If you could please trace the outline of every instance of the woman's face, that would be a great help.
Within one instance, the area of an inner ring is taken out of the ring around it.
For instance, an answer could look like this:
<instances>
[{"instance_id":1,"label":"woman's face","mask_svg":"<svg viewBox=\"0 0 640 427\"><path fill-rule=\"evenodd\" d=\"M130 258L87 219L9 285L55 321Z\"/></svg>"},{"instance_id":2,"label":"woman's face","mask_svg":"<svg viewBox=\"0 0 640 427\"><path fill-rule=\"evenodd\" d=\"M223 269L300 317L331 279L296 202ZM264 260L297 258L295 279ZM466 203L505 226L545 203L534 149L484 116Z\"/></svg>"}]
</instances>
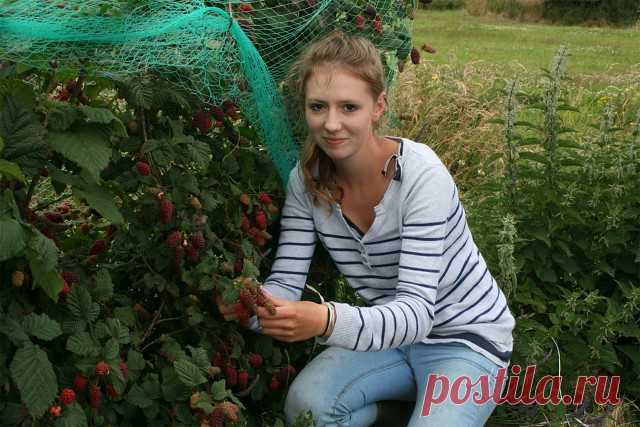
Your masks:
<instances>
[{"instance_id":1,"label":"woman's face","mask_svg":"<svg viewBox=\"0 0 640 427\"><path fill-rule=\"evenodd\" d=\"M305 116L310 136L327 155L334 160L341 160L352 156L373 141L373 126L380 118L384 110L384 92L380 94L377 100L373 98L368 83L341 68L324 66L316 70L307 81L305 91Z\"/></svg>"}]
</instances>

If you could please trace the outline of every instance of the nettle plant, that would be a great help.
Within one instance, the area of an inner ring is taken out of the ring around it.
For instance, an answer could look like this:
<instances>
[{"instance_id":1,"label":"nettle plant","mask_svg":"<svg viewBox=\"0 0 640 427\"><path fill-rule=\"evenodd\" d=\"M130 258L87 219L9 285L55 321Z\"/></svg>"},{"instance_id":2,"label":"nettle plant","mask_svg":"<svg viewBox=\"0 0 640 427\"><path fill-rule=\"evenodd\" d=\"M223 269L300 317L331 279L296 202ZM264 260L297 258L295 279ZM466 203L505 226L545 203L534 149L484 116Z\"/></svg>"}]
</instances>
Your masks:
<instances>
[{"instance_id":1,"label":"nettle plant","mask_svg":"<svg viewBox=\"0 0 640 427\"><path fill-rule=\"evenodd\" d=\"M269 337L249 332L236 322L225 322L216 309L214 296L220 294L227 305L238 301L238 314L243 323L257 305L265 305L258 281L268 272L283 194L278 175L251 125L231 99L219 105L199 105L193 99L152 75L121 82L57 73L53 62L51 72L38 72L12 64L2 64L0 94L0 425L93 425L170 425L174 426L283 425L279 412L286 387L312 349L307 343L281 346ZM309 421L301 416L299 426Z\"/></svg>"},{"instance_id":2,"label":"nettle plant","mask_svg":"<svg viewBox=\"0 0 640 427\"><path fill-rule=\"evenodd\" d=\"M508 295L517 318L513 363L538 365L540 374L558 374L558 357L561 357L561 372L566 382L572 384L577 375L622 375L621 388L632 399L640 396L639 383L630 379L640 374L640 211L640 112L632 116L635 120L623 120L628 114L615 113L612 106L607 107L600 122L580 132L567 126L567 119L576 109L568 104L562 85L566 49L561 48L544 77L544 87L539 93L519 91L516 81L506 86L506 112L504 118L495 121L504 125L505 148L500 156L501 175L486 188L493 192L475 214L483 229L489 254L499 266L500 282ZM518 120L518 114L527 115L528 120Z\"/></svg>"}]
</instances>

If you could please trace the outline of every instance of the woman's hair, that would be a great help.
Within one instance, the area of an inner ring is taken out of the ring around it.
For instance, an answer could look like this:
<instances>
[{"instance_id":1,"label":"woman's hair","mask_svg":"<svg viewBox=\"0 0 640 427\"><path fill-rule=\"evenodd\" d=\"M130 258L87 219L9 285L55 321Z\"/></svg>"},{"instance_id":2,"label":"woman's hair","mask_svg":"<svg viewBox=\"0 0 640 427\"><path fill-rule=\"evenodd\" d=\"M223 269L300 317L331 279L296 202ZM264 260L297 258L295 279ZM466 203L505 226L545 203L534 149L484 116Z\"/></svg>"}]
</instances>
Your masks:
<instances>
[{"instance_id":1,"label":"woman's hair","mask_svg":"<svg viewBox=\"0 0 640 427\"><path fill-rule=\"evenodd\" d=\"M340 31L336 30L307 47L292 65L289 72L287 85L293 93L295 105L304 107L306 84L315 71L324 66L344 69L367 83L374 101L384 90L384 71L380 57L380 53L371 41L361 36L348 35ZM330 202L342 200L343 189L337 185L334 178L336 169L333 162L307 134L302 150L300 162L304 177L304 183L307 190L312 196L314 205L318 205L320 200L327 202L331 213L332 207ZM373 126L375 132L379 125L379 120ZM314 177L314 172L317 164L318 177Z\"/></svg>"}]
</instances>

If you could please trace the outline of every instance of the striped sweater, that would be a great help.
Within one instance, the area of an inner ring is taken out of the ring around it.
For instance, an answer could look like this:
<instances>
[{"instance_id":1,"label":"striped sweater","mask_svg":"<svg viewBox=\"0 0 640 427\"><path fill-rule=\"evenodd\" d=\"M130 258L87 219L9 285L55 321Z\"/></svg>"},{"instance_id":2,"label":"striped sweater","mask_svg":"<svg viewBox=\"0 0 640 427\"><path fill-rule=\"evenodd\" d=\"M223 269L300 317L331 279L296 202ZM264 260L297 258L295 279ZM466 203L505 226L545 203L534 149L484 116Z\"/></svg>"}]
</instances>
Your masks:
<instances>
[{"instance_id":1,"label":"striped sweater","mask_svg":"<svg viewBox=\"0 0 640 427\"><path fill-rule=\"evenodd\" d=\"M336 302L336 322L332 335L319 339L319 343L360 351L379 351L421 342L425 343L460 342L479 352L504 368L509 363L512 349L512 333L515 323L504 295L496 283L472 238L456 186L446 167L429 147L407 139L389 137L399 142L396 154L396 173L387 188L381 201L375 207L375 220L367 232L363 233L342 212L339 204L333 203L334 212L330 214L325 203L315 207L304 187L299 161L289 175L286 201L282 210L279 244L271 273L264 282L263 289L281 299L300 300L316 244L319 240L349 284L366 303L368 307L358 307ZM258 320L254 315L248 327L261 333Z\"/></svg>"}]
</instances>

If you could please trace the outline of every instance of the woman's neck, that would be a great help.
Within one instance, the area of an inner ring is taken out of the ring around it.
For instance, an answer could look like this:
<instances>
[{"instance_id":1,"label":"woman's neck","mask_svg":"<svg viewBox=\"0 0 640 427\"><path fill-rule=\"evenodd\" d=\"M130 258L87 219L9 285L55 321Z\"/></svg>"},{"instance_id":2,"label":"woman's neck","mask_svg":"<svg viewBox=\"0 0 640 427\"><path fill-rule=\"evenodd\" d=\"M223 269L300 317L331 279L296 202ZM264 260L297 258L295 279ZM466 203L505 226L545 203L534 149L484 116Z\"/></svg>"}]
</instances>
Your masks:
<instances>
[{"instance_id":1,"label":"woman's neck","mask_svg":"<svg viewBox=\"0 0 640 427\"><path fill-rule=\"evenodd\" d=\"M382 176L381 172L385 163L397 150L398 143L389 139L382 137L373 139L371 144L361 150L354 156L342 162L336 164L336 182L346 190L350 192L366 192L377 184L387 182L395 169L395 165L391 162L386 176Z\"/></svg>"}]
</instances>

